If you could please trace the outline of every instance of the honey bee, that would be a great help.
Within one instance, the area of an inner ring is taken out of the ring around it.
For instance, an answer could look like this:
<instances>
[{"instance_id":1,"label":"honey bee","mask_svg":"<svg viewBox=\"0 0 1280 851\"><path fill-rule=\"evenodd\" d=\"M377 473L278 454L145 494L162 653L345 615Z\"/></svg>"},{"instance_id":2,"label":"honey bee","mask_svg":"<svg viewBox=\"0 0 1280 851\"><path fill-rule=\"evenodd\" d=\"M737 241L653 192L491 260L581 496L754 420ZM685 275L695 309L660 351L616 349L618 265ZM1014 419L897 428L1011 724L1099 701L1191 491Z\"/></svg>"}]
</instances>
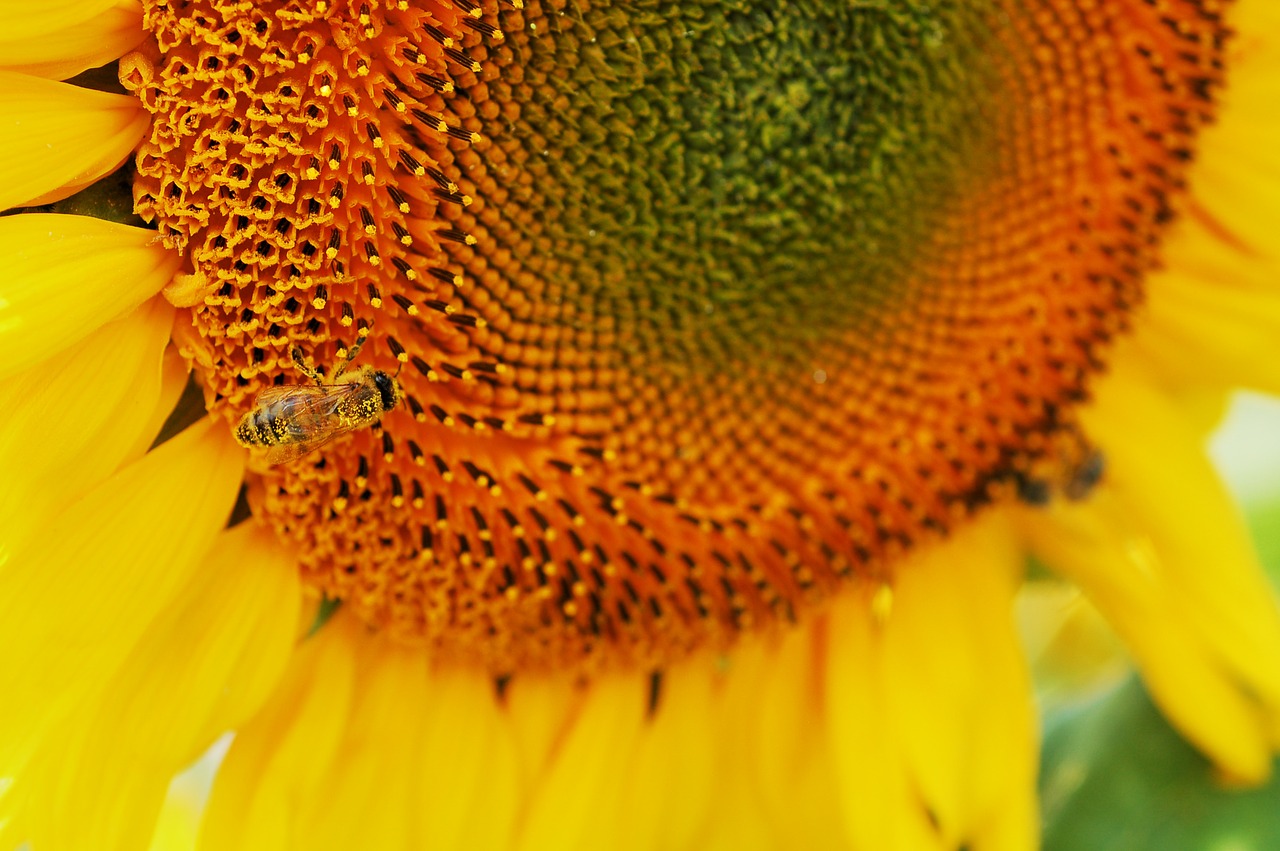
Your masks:
<instances>
[{"instance_id":1,"label":"honey bee","mask_svg":"<svg viewBox=\"0 0 1280 851\"><path fill-rule=\"evenodd\" d=\"M263 451L266 463L274 465L293 461L343 435L375 423L398 404L403 394L396 376L369 366L362 366L352 374L353 380L341 380L363 344L363 338L352 347L329 381L305 362L301 350L295 347L290 354L298 370L315 384L271 386L257 396L254 409L244 414L234 430L234 438L247 449Z\"/></svg>"}]
</instances>

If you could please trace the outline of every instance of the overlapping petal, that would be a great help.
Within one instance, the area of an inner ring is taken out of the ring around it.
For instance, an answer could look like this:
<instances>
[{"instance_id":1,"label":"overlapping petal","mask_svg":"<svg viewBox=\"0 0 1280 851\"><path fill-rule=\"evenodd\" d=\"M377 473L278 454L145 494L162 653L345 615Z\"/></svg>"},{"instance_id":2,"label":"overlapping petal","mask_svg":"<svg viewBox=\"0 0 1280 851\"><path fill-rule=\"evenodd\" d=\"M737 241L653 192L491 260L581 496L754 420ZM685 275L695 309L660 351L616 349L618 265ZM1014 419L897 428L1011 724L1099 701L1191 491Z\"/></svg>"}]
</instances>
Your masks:
<instances>
[{"instance_id":1,"label":"overlapping petal","mask_svg":"<svg viewBox=\"0 0 1280 851\"><path fill-rule=\"evenodd\" d=\"M1022 523L1037 554L1080 585L1126 641L1138 661L1150 691L1175 725L1235 779L1257 783L1269 774L1280 709L1280 613L1248 539L1247 532L1203 453L1203 437L1169 398L1157 392L1133 366L1120 365L1098 391L1098 404L1085 415L1089 428L1109 451L1107 479L1084 504L1062 503L1024 515Z\"/></svg>"},{"instance_id":2,"label":"overlapping petal","mask_svg":"<svg viewBox=\"0 0 1280 851\"><path fill-rule=\"evenodd\" d=\"M357 627L345 627L338 618L297 649L278 686L259 714L241 729L217 776L202 826L200 846L211 851L265 851L297 847L301 819L314 813L325 794L325 788L338 773L339 746L354 702Z\"/></svg>"},{"instance_id":3,"label":"overlapping petal","mask_svg":"<svg viewBox=\"0 0 1280 851\"><path fill-rule=\"evenodd\" d=\"M1234 778L1257 782L1267 777L1270 761L1265 720L1249 697L1244 694L1197 635L1186 631L1181 617L1185 615L1162 572L1159 558L1142 534L1133 530L1123 509L1113 503L1104 485L1092 499L1092 506L1065 505L1053 508L1047 516L1026 519L1030 541L1049 564L1083 587L1090 598L1121 636L1141 667L1146 686L1174 724L1184 735Z\"/></svg>"},{"instance_id":4,"label":"overlapping petal","mask_svg":"<svg viewBox=\"0 0 1280 851\"><path fill-rule=\"evenodd\" d=\"M43 735L69 717L87 699L110 682L152 623L186 584L229 514L243 474L243 455L223 429L206 424L187 431L114 474L46 521L0 561L0 645L23 651L0 655L0 692L7 696L0 706L0 776L13 776L25 764Z\"/></svg>"},{"instance_id":5,"label":"overlapping petal","mask_svg":"<svg viewBox=\"0 0 1280 851\"><path fill-rule=\"evenodd\" d=\"M806 721L814 710L815 688L793 689L799 678L815 687L821 634L797 632L780 651L748 650L722 671L720 659L702 656L663 675L657 706L649 716L649 678L641 674L613 675L587 685L556 675L518 675L499 698L493 680L476 670L432 667L423 653L387 643L341 615L302 648L285 683L261 717L241 731L220 773L205 824L207 848L344 848L367 842L383 848L439 847L593 848L603 836L615 837L619 847L740 847L774 842L796 833L824 842L834 825L829 766L811 770L821 760L822 732ZM815 792L812 808L787 806L796 793L797 769L804 775L804 790ZM743 777L748 787L769 786L737 797L729 791ZM762 713L761 701L776 708Z\"/></svg>"},{"instance_id":6,"label":"overlapping petal","mask_svg":"<svg viewBox=\"0 0 1280 851\"><path fill-rule=\"evenodd\" d=\"M424 709L420 740L407 754L409 772L415 794L409 798L410 816L406 835L412 847L415 842L447 848L487 847L508 848L518 827L518 816L523 790L517 779L518 766L514 737L496 695L496 684L481 672L462 668L436 672L427 682L425 701L404 706L400 712L412 714ZM434 767L424 772L423 765Z\"/></svg>"},{"instance_id":7,"label":"overlapping petal","mask_svg":"<svg viewBox=\"0 0 1280 851\"><path fill-rule=\"evenodd\" d=\"M1192 179L1194 218L1199 218L1218 230L1218 235L1231 235L1240 252L1241 265L1256 265L1261 261L1280 262L1280 235L1275 227L1275 214L1280 202L1280 159L1275 154L1280 141L1280 113L1274 107L1280 100L1280 6L1268 0L1238 0L1229 10L1235 36L1228 50L1228 84L1221 94L1222 106L1218 123L1205 130L1197 151L1197 164ZM1174 243L1167 265L1177 271L1182 255Z\"/></svg>"},{"instance_id":8,"label":"overlapping petal","mask_svg":"<svg viewBox=\"0 0 1280 851\"><path fill-rule=\"evenodd\" d=\"M433 668L422 652L397 647L369 634L353 618L340 616L301 648L282 686L263 713L239 734L218 777L202 837L207 848L350 848L354 843L383 848L592 847L600 835L594 828L617 813L601 799L620 801L621 785L614 780L625 775L645 715L644 678L617 676L583 690L560 678L513 683L506 699L499 701L494 681L476 669ZM539 716L545 724L512 724Z\"/></svg>"},{"instance_id":9,"label":"overlapping petal","mask_svg":"<svg viewBox=\"0 0 1280 851\"><path fill-rule=\"evenodd\" d=\"M53 214L26 214L0 218L0 257L5 258L5 274L0 279L0 380L45 361L159 292L169 282L181 259L154 242L154 232L87 217Z\"/></svg>"},{"instance_id":10,"label":"overlapping petal","mask_svg":"<svg viewBox=\"0 0 1280 851\"><path fill-rule=\"evenodd\" d=\"M1199 145L1188 208L1171 229L1164 250L1164 268L1151 275L1148 301L1131 345L1123 346L1116 359L1138 356L1152 365L1151 379L1180 395L1206 388L1219 391L1241 385L1280 394L1280 230L1280 162L1274 152L1280 149L1280 113L1273 106L1280 101L1280 6L1261 0L1246 0L1231 6L1237 34L1230 45L1229 83L1221 95L1223 106L1218 122L1205 130Z\"/></svg>"},{"instance_id":11,"label":"overlapping petal","mask_svg":"<svg viewBox=\"0 0 1280 851\"><path fill-rule=\"evenodd\" d=\"M33 38L57 31L91 19L113 5L117 0L48 0L37 4L12 2L0 4L0 31L4 31L13 40Z\"/></svg>"},{"instance_id":12,"label":"overlapping petal","mask_svg":"<svg viewBox=\"0 0 1280 851\"><path fill-rule=\"evenodd\" d=\"M132 153L148 127L148 115L135 98L98 91L0 69L0 209L48 203L66 197L118 168Z\"/></svg>"},{"instance_id":13,"label":"overlapping petal","mask_svg":"<svg viewBox=\"0 0 1280 851\"><path fill-rule=\"evenodd\" d=\"M1098 391L1098 405L1086 414L1086 426L1112 449L1107 475L1109 490L1160 559L1160 568L1184 615L1178 618L1183 629L1195 632L1227 669L1269 710L1280 718L1280 614L1244 522L1202 450L1203 438L1172 403L1124 364Z\"/></svg>"},{"instance_id":14,"label":"overlapping petal","mask_svg":"<svg viewBox=\"0 0 1280 851\"><path fill-rule=\"evenodd\" d=\"M840 849L850 847L842 833L839 786L832 745L823 723L830 711L823 664L830 641L830 631L821 620L810 627L749 644L703 668L713 683L712 700L700 720L712 730L711 746L714 761L711 787L695 847L704 839L711 848L776 847L794 842L805 847ZM676 776L681 776L676 758Z\"/></svg>"},{"instance_id":15,"label":"overlapping petal","mask_svg":"<svg viewBox=\"0 0 1280 851\"><path fill-rule=\"evenodd\" d=\"M845 600L832 611L827 683L830 690L830 727L847 827L854 848L931 848L1018 849L1034 847L1036 809L1032 790L1035 768L1035 732L1028 677L1012 622L1011 601L1020 573L1020 560L1005 524L995 516L908 560L893 590L891 606L873 595L871 601Z\"/></svg>"},{"instance_id":16,"label":"overlapping petal","mask_svg":"<svg viewBox=\"0 0 1280 851\"><path fill-rule=\"evenodd\" d=\"M162 391L161 354L168 342L173 310L163 299L154 298L128 316L109 323L66 350L61 356L0 381L0 409L6 410L6 427L0 433L0 465L8 485L0 493L0 552L9 552L37 526L46 512L65 505L147 448L176 399Z\"/></svg>"},{"instance_id":17,"label":"overlapping petal","mask_svg":"<svg viewBox=\"0 0 1280 851\"><path fill-rule=\"evenodd\" d=\"M133 49L144 37L141 3L136 0L117 0L89 16L63 14L59 28L37 34L24 34L20 28L0 29L0 69L60 80L70 78L85 70L101 66ZM40 5L33 6L35 14L39 14Z\"/></svg>"},{"instance_id":18,"label":"overlapping petal","mask_svg":"<svg viewBox=\"0 0 1280 851\"><path fill-rule=\"evenodd\" d=\"M248 523L220 536L181 592L140 638L136 648L102 693L83 704L45 738L10 794L19 800L39 802L20 810L10 831L29 837L37 848L138 849L146 844L171 777L222 732L244 722L274 686L294 645L301 590L289 555L266 531Z\"/></svg>"},{"instance_id":19,"label":"overlapping petal","mask_svg":"<svg viewBox=\"0 0 1280 851\"><path fill-rule=\"evenodd\" d=\"M720 813L726 821L736 821L738 817L724 793L729 778L720 759L725 749L725 720L716 686L722 681L720 657L696 659L663 672L658 707L640 735L632 764L621 778L622 804L615 830L619 849L636 849L710 847L710 812Z\"/></svg>"},{"instance_id":20,"label":"overlapping petal","mask_svg":"<svg viewBox=\"0 0 1280 851\"><path fill-rule=\"evenodd\" d=\"M533 851L556 843L568 848L590 848L601 834L598 828L615 823L620 801L617 778L625 776L644 720L644 683L639 676L610 676L593 684L570 713L545 766L535 774L515 848ZM519 712L520 701L513 692L512 712Z\"/></svg>"}]
</instances>

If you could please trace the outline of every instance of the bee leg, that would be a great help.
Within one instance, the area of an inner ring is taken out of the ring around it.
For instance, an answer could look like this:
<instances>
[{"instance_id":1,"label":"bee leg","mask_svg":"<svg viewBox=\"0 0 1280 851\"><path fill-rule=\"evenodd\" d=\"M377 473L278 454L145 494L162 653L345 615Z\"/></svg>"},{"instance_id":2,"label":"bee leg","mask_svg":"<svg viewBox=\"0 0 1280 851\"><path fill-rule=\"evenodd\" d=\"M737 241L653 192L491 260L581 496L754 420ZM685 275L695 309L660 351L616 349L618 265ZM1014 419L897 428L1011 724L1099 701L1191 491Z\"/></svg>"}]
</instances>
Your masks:
<instances>
[{"instance_id":1,"label":"bee leg","mask_svg":"<svg viewBox=\"0 0 1280 851\"><path fill-rule=\"evenodd\" d=\"M335 372L332 381L335 382L344 374L349 366L357 357L368 336L360 336L355 343L351 346L341 364Z\"/></svg>"},{"instance_id":2,"label":"bee leg","mask_svg":"<svg viewBox=\"0 0 1280 851\"><path fill-rule=\"evenodd\" d=\"M316 369L306 364L301 349L297 347L293 347L290 351L291 356L294 362L295 366L303 375L312 380L319 386L324 386L324 381Z\"/></svg>"}]
</instances>

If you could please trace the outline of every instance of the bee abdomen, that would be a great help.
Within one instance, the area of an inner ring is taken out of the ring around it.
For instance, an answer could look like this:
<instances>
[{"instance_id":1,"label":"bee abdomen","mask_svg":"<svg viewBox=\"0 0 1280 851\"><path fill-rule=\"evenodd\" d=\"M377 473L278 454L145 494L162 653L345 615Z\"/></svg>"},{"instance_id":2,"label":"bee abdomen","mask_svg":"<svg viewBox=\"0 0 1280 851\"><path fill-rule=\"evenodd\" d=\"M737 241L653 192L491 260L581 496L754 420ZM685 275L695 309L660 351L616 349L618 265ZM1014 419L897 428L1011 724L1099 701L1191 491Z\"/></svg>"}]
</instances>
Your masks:
<instances>
[{"instance_id":1,"label":"bee abdomen","mask_svg":"<svg viewBox=\"0 0 1280 851\"><path fill-rule=\"evenodd\" d=\"M244 447L272 446L282 442L280 431L274 427L275 418L268 413L261 411L252 411L245 414L237 425L234 431L234 437Z\"/></svg>"}]
</instances>

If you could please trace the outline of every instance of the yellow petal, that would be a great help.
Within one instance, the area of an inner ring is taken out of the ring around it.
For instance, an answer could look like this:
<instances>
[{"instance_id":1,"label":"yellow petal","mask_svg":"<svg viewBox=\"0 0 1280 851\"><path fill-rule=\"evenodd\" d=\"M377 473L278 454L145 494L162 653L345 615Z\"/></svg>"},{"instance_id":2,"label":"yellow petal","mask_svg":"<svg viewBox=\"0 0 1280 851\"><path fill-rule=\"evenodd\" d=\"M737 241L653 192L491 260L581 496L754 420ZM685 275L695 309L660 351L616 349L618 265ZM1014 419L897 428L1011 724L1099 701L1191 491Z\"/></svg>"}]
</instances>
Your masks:
<instances>
[{"instance_id":1,"label":"yellow petal","mask_svg":"<svg viewBox=\"0 0 1280 851\"><path fill-rule=\"evenodd\" d=\"M487 762L482 766L481 794L474 795L464 821L467 826L460 847L464 851L473 848L511 848L525 790L518 784L519 770L516 755L516 747L508 714L494 711L505 708L490 703L481 717L480 729L493 731L486 750Z\"/></svg>"},{"instance_id":2,"label":"yellow petal","mask_svg":"<svg viewBox=\"0 0 1280 851\"><path fill-rule=\"evenodd\" d=\"M279 687L254 719L240 729L218 773L201 828L199 848L216 851L272 851L299 847L300 806L318 800L341 768L336 761L355 698L356 647L362 626L339 614L295 651Z\"/></svg>"},{"instance_id":3,"label":"yellow petal","mask_svg":"<svg viewBox=\"0 0 1280 851\"><path fill-rule=\"evenodd\" d=\"M1055 577L1043 577L1026 583L1019 591L1016 602L1019 633L1026 648L1026 657L1036 675L1036 686L1045 706L1055 708L1093 696L1122 684L1132 672L1131 662L1120 640L1102 615L1078 587Z\"/></svg>"},{"instance_id":4,"label":"yellow petal","mask_svg":"<svg viewBox=\"0 0 1280 851\"><path fill-rule=\"evenodd\" d=\"M506 715L498 705L494 681L480 670L447 669L431 672L423 704L404 703L405 712L415 713L423 719L423 734L416 749L409 750L416 796L409 811L415 815L409 833L438 848L510 848L522 802L517 776L515 745Z\"/></svg>"},{"instance_id":5,"label":"yellow petal","mask_svg":"<svg viewBox=\"0 0 1280 851\"><path fill-rule=\"evenodd\" d=\"M107 324L55 358L0 381L0 409L6 412L4 429L0 431L0 469L4 469L7 486L0 490L0 552L9 551L34 528L44 514L67 503L102 480L151 441L157 429L156 412L161 394L161 353L168 342L173 310L162 298L155 298L127 317Z\"/></svg>"},{"instance_id":6,"label":"yellow petal","mask_svg":"<svg viewBox=\"0 0 1280 851\"><path fill-rule=\"evenodd\" d=\"M0 702L0 775L8 775L28 754L41 733L63 718L118 670L147 628L184 585L228 516L243 475L243 453L223 428L206 422L185 432L110 477L35 530L28 545L7 554L0 563L0 692L7 698Z\"/></svg>"},{"instance_id":7,"label":"yellow petal","mask_svg":"<svg viewBox=\"0 0 1280 851\"><path fill-rule=\"evenodd\" d=\"M296 848L317 849L508 848L518 812L515 750L490 677L475 669L430 670L422 650L394 645L366 630L358 621L340 613L300 650L285 682L259 717L238 734L217 782L204 827L204 848Z\"/></svg>"},{"instance_id":8,"label":"yellow petal","mask_svg":"<svg viewBox=\"0 0 1280 851\"><path fill-rule=\"evenodd\" d=\"M516 745L521 787L528 788L537 781L551 758L553 746L561 737L583 697L582 689L567 687L560 678L545 676L527 675L512 681L506 697L508 723L512 726Z\"/></svg>"},{"instance_id":9,"label":"yellow petal","mask_svg":"<svg viewBox=\"0 0 1280 851\"><path fill-rule=\"evenodd\" d=\"M46 739L39 753L18 777L11 793L36 804L18 816L35 848L141 849L150 835L171 777L226 729L241 722L265 699L292 651L300 600L299 578L291 557L268 532L244 523L237 529L221 534L191 582L146 633L101 697L86 702Z\"/></svg>"},{"instance_id":10,"label":"yellow petal","mask_svg":"<svg viewBox=\"0 0 1280 851\"><path fill-rule=\"evenodd\" d=\"M658 704L652 721L646 726L634 762L622 780L626 797L616 835L619 849L697 848L698 832L710 818L730 819L735 817L719 793L724 784L715 771L724 731L717 698L713 691L716 660L704 655L666 671L662 677Z\"/></svg>"},{"instance_id":11,"label":"yellow petal","mask_svg":"<svg viewBox=\"0 0 1280 851\"><path fill-rule=\"evenodd\" d=\"M1200 223L1190 221L1180 228L1182 257L1170 260L1174 267L1153 277L1145 318L1134 339L1121 345L1114 362L1123 363L1131 350L1154 367L1152 378L1171 391L1184 393L1198 386L1219 389L1241 385L1272 393L1280 392L1280 294L1274 290L1274 282L1280 274L1280 264L1273 267L1255 263L1231 246L1209 237Z\"/></svg>"},{"instance_id":12,"label":"yellow petal","mask_svg":"<svg viewBox=\"0 0 1280 851\"><path fill-rule=\"evenodd\" d=\"M826 668L829 731L845 833L853 849L942 849L941 838L933 831L918 795L910 786L908 769L883 685L883 638L873 616L874 594L847 594L833 605L828 618L830 644Z\"/></svg>"},{"instance_id":13,"label":"yellow petal","mask_svg":"<svg viewBox=\"0 0 1280 851\"><path fill-rule=\"evenodd\" d=\"M196 847L200 812L203 808L204 799L203 790L190 788L194 785L185 777L171 785L160 813L148 851L193 851Z\"/></svg>"},{"instance_id":14,"label":"yellow petal","mask_svg":"<svg viewBox=\"0 0 1280 851\"><path fill-rule=\"evenodd\" d=\"M0 68L36 76L62 80L72 77L87 69L99 67L123 55L139 44L145 34L142 25L142 9L138 0L119 0L87 19L66 18L65 26L37 35L20 36L16 30L0 29Z\"/></svg>"},{"instance_id":15,"label":"yellow petal","mask_svg":"<svg viewBox=\"0 0 1280 851\"><path fill-rule=\"evenodd\" d=\"M356 701L337 749L336 772L310 796L297 796L298 846L339 851L358 846L408 850L419 847L448 848L509 847L517 816L515 748L503 730L492 679L478 669L453 668L432 672L422 649L398 648L377 636L361 636L357 659Z\"/></svg>"},{"instance_id":16,"label":"yellow petal","mask_svg":"<svg viewBox=\"0 0 1280 851\"><path fill-rule=\"evenodd\" d=\"M1204 453L1204 436L1178 416L1177 407L1150 387L1142 375L1122 364L1097 388L1097 404L1085 413L1085 427L1109 451L1107 478L1118 505L1149 537L1163 580L1175 602L1183 630L1192 630L1232 674L1276 715L1280 713L1280 610L1253 548L1247 528Z\"/></svg>"},{"instance_id":17,"label":"yellow petal","mask_svg":"<svg viewBox=\"0 0 1280 851\"><path fill-rule=\"evenodd\" d=\"M171 438L173 434L161 435L162 429L167 423L192 378L186 362L175 345L171 343L163 352L160 365L160 388L146 425L139 432L133 448L125 457L131 460L139 457L154 446L158 440ZM185 427L192 419L183 419L180 424ZM194 412L192 418L199 418Z\"/></svg>"},{"instance_id":18,"label":"yellow petal","mask_svg":"<svg viewBox=\"0 0 1280 851\"><path fill-rule=\"evenodd\" d=\"M1220 96L1222 104L1217 121L1202 132L1191 182L1196 212L1190 217L1207 219L1214 227L1209 236L1228 233L1243 249L1241 259L1246 263L1269 262L1273 269L1280 258L1280 244L1275 227L1280 211L1280 162L1275 155L1280 143L1280 115L1274 107L1280 100L1280 7L1272 0L1240 0L1231 7L1228 18L1235 35L1228 44L1227 83ZM1170 244L1169 266L1176 268L1182 249L1174 239Z\"/></svg>"},{"instance_id":19,"label":"yellow petal","mask_svg":"<svg viewBox=\"0 0 1280 851\"><path fill-rule=\"evenodd\" d=\"M149 115L135 97L96 91L28 75L0 70L0 210L16 206L48 203L68 196L114 170L129 157L149 125Z\"/></svg>"},{"instance_id":20,"label":"yellow petal","mask_svg":"<svg viewBox=\"0 0 1280 851\"><path fill-rule=\"evenodd\" d=\"M603 677L589 686L585 700L562 741L554 748L549 766L532 789L526 817L515 845L518 849L575 848L600 837L589 829L597 820L602 801L616 794L617 781L634 752L644 718L647 677L612 675Z\"/></svg>"},{"instance_id":21,"label":"yellow petal","mask_svg":"<svg viewBox=\"0 0 1280 851\"><path fill-rule=\"evenodd\" d=\"M154 242L155 232L85 217L51 214L29 214L0 217L0 255L6 272L0 278L0 380L41 363L161 291L178 266L179 256Z\"/></svg>"},{"instance_id":22,"label":"yellow petal","mask_svg":"<svg viewBox=\"0 0 1280 851\"><path fill-rule=\"evenodd\" d=\"M1188 209L1169 231L1164 251L1164 268L1151 276L1146 317L1138 327L1136 347L1149 355L1167 387L1177 390L1191 382L1220 388L1241 384L1272 393L1280 392L1280 302L1275 285L1280 276L1280 245L1276 224L1280 219L1280 162L1274 154L1280 146L1280 113L1273 107L1280 99L1280 7L1273 0L1245 0L1232 4L1230 19L1234 34L1228 45L1227 79L1218 120L1204 130L1198 148Z\"/></svg>"},{"instance_id":23,"label":"yellow petal","mask_svg":"<svg viewBox=\"0 0 1280 851\"><path fill-rule=\"evenodd\" d=\"M884 629L883 660L887 705L906 759L910 779L949 847L1029 849L1035 846L1036 811L1033 792L1036 769L1036 727L1032 713L1030 682L1013 622L1013 596L1022 571L1022 558L1012 531L999 515L991 515L967 527L939 546L925 548L899 571Z\"/></svg>"},{"instance_id":24,"label":"yellow petal","mask_svg":"<svg viewBox=\"0 0 1280 851\"><path fill-rule=\"evenodd\" d=\"M821 628L812 626L786 632L767 652L751 694L735 690L733 696L747 701L739 707L724 706L726 715L747 714L746 739L730 744L749 755L746 778L756 791L759 810L766 820L776 845L794 842L801 847L819 847L841 834L840 799L836 791L836 770L821 722L825 689L821 664L827 636Z\"/></svg>"},{"instance_id":25,"label":"yellow petal","mask_svg":"<svg viewBox=\"0 0 1280 851\"><path fill-rule=\"evenodd\" d=\"M1050 565L1080 586L1113 626L1137 660L1148 689L1173 724L1231 776L1243 780L1262 781L1269 771L1270 759L1265 718L1213 655L1201 636L1187 629L1187 614L1169 588L1161 554L1104 482L1091 494L1087 504L1061 503L1025 513L1020 522L1034 551Z\"/></svg>"},{"instance_id":26,"label":"yellow petal","mask_svg":"<svg viewBox=\"0 0 1280 851\"><path fill-rule=\"evenodd\" d=\"M786 841L776 820L776 808L766 811L758 784L758 778L764 761L754 739L760 734L761 720L756 697L769 680L779 653L776 641L763 639L745 642L726 655L719 666L712 662L712 671L723 668L713 680L713 704L708 709L712 723L714 788L711 807L703 814L693 846L713 851L733 851L737 849L778 847ZM669 757L678 764L679 754Z\"/></svg>"},{"instance_id":27,"label":"yellow petal","mask_svg":"<svg viewBox=\"0 0 1280 851\"><path fill-rule=\"evenodd\" d=\"M290 802L294 823L292 847L314 849L382 848L389 849L410 848L421 841L411 830L416 825L417 775L432 772L432 767L419 760L425 713L429 712L426 656L419 650L395 647L372 636L356 635L353 702L323 782L312 785L307 777L296 779ZM449 763L446 773L465 772L473 767ZM446 843L438 843L430 833L434 847L451 847Z\"/></svg>"},{"instance_id":28,"label":"yellow petal","mask_svg":"<svg viewBox=\"0 0 1280 851\"><path fill-rule=\"evenodd\" d=\"M237 730L254 716L280 683L297 645L297 628L303 609L296 564L292 556L281 551L277 541L261 529L237 527L222 534L207 558L207 568L227 569L229 555L240 555L247 572L262 571L270 574L256 586L242 578L244 585L229 592L241 595L243 610L236 609L231 600L221 610L227 622L220 627L226 635L235 636L224 652L237 654L228 664L227 684L214 696L200 726L191 734L197 748L228 730ZM188 753L189 760L197 753Z\"/></svg>"},{"instance_id":29,"label":"yellow petal","mask_svg":"<svg viewBox=\"0 0 1280 851\"><path fill-rule=\"evenodd\" d=\"M78 23L89 20L111 5L114 0L45 0L39 3L6 2L0 5L0 30L8 34L15 40L28 39L59 30Z\"/></svg>"}]
</instances>

